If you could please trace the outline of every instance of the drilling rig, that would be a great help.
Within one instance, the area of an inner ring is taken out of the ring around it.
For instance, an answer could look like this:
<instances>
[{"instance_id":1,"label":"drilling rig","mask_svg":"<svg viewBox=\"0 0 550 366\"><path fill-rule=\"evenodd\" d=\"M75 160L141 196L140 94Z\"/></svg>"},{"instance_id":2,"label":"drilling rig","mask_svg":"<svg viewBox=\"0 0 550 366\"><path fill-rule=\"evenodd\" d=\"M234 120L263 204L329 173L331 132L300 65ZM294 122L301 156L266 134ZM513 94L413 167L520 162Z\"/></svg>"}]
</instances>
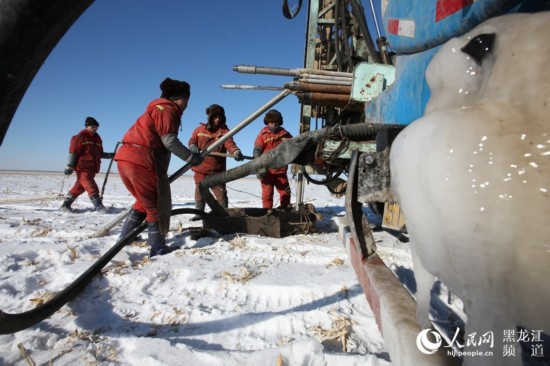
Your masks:
<instances>
[{"instance_id":1,"label":"drilling rig","mask_svg":"<svg viewBox=\"0 0 550 366\"><path fill-rule=\"evenodd\" d=\"M283 15L291 20L301 11L307 11L306 40L303 66L293 69L284 69L271 66L237 65L233 70L240 73L286 76L292 79L279 88L282 92L236 127L235 133L287 95L294 94L300 102L299 136L287 145L284 155L288 159L282 163L275 152L246 164L247 168L242 168L211 180L206 179L204 197L208 194L208 185L232 180L251 174L275 160L282 164L293 163L293 171L298 177L296 208L302 208L304 183L324 185L334 194L345 195L347 248L354 269L372 308L393 360L398 364L415 364L413 358L407 360L414 348L414 340L420 329L414 318L414 300L391 271L379 258L372 230L374 224L368 222L365 207L380 217L380 227L398 231L406 231L406 222L390 184L390 154L392 143L405 127L423 116L431 93L425 77L428 65L442 45L453 38L463 35L486 20L508 13L545 11L550 9L548 1L534 0L436 0L432 1L386 0L376 4L370 1L367 7L358 0L309 0L302 9L303 1L283 0ZM4 138L12 118L27 88L50 51L76 19L92 4L93 0L66 1L0 0L0 12L8 15L0 21L0 53L3 57L0 71L0 144ZM20 327L25 327L48 316L73 297L84 286L80 286L53 306ZM207 220L227 221L231 214L210 199L206 198L214 214ZM108 253L111 257L126 244L121 242ZM431 358L431 364L448 364L441 358ZM185 167L170 178L172 182L190 167ZM29 19L41 19L28 28L25 16ZM107 230L121 221L126 212L113 222ZM246 229L244 224L233 228Z\"/></svg>"}]
</instances>

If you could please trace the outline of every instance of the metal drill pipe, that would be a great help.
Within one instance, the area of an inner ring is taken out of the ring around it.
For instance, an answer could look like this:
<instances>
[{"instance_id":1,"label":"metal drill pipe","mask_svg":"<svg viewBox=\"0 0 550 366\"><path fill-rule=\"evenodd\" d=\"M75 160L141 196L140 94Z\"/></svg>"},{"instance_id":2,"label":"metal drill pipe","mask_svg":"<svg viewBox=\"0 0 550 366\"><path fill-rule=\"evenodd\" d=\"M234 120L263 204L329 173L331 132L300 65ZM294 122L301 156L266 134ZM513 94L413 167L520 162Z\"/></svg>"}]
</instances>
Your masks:
<instances>
[{"instance_id":1,"label":"metal drill pipe","mask_svg":"<svg viewBox=\"0 0 550 366\"><path fill-rule=\"evenodd\" d=\"M327 79L316 79L304 78L300 78L299 80L300 82L318 84L326 84L337 85L350 86L352 85L352 81L331 80Z\"/></svg>"},{"instance_id":2,"label":"metal drill pipe","mask_svg":"<svg viewBox=\"0 0 550 366\"><path fill-rule=\"evenodd\" d=\"M283 99L292 92L289 90L285 89L245 119L214 143L205 150L201 152L201 156L204 158L215 150L226 141L245 127L274 105ZM127 216L131 209L129 208L117 216L116 218L93 235L93 237L102 237L109 233L111 229L117 225ZM174 181L186 172L193 166L189 163L187 163L168 178L170 183Z\"/></svg>"},{"instance_id":3,"label":"metal drill pipe","mask_svg":"<svg viewBox=\"0 0 550 366\"><path fill-rule=\"evenodd\" d=\"M267 86L244 85L238 84L224 84L220 86L220 87L224 89L234 89L255 90L275 90L280 91L285 89L283 87Z\"/></svg>"},{"instance_id":4,"label":"metal drill pipe","mask_svg":"<svg viewBox=\"0 0 550 366\"><path fill-rule=\"evenodd\" d=\"M304 69L305 71L300 74L300 77L322 78L336 78L349 79L353 79L353 73L337 72L331 72L330 74L310 72L312 70Z\"/></svg>"},{"instance_id":5,"label":"metal drill pipe","mask_svg":"<svg viewBox=\"0 0 550 366\"><path fill-rule=\"evenodd\" d=\"M324 75L317 75L315 74L303 73L300 78L306 78L320 80L334 80L346 82L350 82L354 79L351 77L336 76Z\"/></svg>"},{"instance_id":6,"label":"metal drill pipe","mask_svg":"<svg viewBox=\"0 0 550 366\"><path fill-rule=\"evenodd\" d=\"M322 93L341 94L345 94L349 96L351 92L351 86L343 85L319 84L301 82L293 81L284 84L285 88L295 91L306 92L317 92Z\"/></svg>"},{"instance_id":7,"label":"metal drill pipe","mask_svg":"<svg viewBox=\"0 0 550 366\"><path fill-rule=\"evenodd\" d=\"M298 77L304 74L309 74L333 76L348 77L352 77L352 73L313 69L299 68L290 69L280 68L268 67L245 65L239 65L233 66L233 70L240 73L257 74L264 74L284 76L293 76Z\"/></svg>"},{"instance_id":8,"label":"metal drill pipe","mask_svg":"<svg viewBox=\"0 0 550 366\"><path fill-rule=\"evenodd\" d=\"M296 95L301 102L308 105L319 105L333 107L345 107L350 101L350 95L337 94L317 93L310 93L312 92L305 93L296 93Z\"/></svg>"},{"instance_id":9,"label":"metal drill pipe","mask_svg":"<svg viewBox=\"0 0 550 366\"><path fill-rule=\"evenodd\" d=\"M263 74L285 76L299 76L300 74L299 69L287 69L281 68L265 67L246 65L239 65L233 66L233 70L240 73L255 74Z\"/></svg>"},{"instance_id":10,"label":"metal drill pipe","mask_svg":"<svg viewBox=\"0 0 550 366\"><path fill-rule=\"evenodd\" d=\"M205 157L216 150L219 146L224 144L227 140L231 138L249 124L274 105L276 104L290 94L291 94L291 90L285 89L284 90L242 121L238 125L234 127L205 150L201 152L201 157ZM169 179L170 183L185 173L192 166L188 163L173 174Z\"/></svg>"}]
</instances>

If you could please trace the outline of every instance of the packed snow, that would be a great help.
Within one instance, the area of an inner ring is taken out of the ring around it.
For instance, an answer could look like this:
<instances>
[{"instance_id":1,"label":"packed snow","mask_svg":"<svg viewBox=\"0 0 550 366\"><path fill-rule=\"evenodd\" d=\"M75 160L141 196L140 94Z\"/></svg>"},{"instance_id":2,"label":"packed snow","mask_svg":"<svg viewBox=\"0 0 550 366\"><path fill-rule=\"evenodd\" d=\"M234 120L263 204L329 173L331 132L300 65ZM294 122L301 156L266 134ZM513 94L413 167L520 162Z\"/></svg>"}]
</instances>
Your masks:
<instances>
[{"instance_id":1,"label":"packed snow","mask_svg":"<svg viewBox=\"0 0 550 366\"><path fill-rule=\"evenodd\" d=\"M550 332L550 287L547 282L550 277L550 204L550 134L548 118L550 110L550 79L547 64L550 57L550 34L547 30L550 19L550 12L533 14L515 14L489 20L463 36L450 41L442 47L429 66L426 75L432 94L424 116L407 127L393 143L391 157L392 184L404 211L412 245L415 274L418 287L419 320L427 328L431 288L435 276L464 301L467 318L465 339L473 335L466 343L466 351L494 352L494 357L465 358L466 364L516 365L520 363L518 341L521 327L529 333L529 341L537 342L539 347L528 350L536 362L549 358L541 334ZM463 47L474 42L481 48L478 60L462 51ZM492 336L491 342L479 341L484 334Z\"/></svg>"},{"instance_id":2,"label":"packed snow","mask_svg":"<svg viewBox=\"0 0 550 366\"><path fill-rule=\"evenodd\" d=\"M191 215L173 216L167 243L181 248L170 254L149 259L145 232L143 238L124 248L78 296L45 321L17 333L0 336L0 365L26 365L30 360L40 365L173 365L177 364L202 365L390 365L390 359L370 308L339 238L336 218L345 214L344 199L333 197L323 186L305 185L305 201L313 204L322 216L315 233L277 239L244 234L219 236L214 233L196 240L191 238L191 229L200 225L189 220ZM98 238L92 236L132 204L133 200L116 174L108 176L104 199L109 213L93 212L91 203L85 193L72 205L76 213L66 213L59 210L62 201L56 196L67 191L74 182L75 175L65 178L62 173L5 172L0 172L0 311L18 313L32 309L72 282L116 242L120 229L120 224L106 236ZM230 207L261 207L260 186L254 177L228 183ZM183 176L172 184L174 208L194 207L192 176ZM395 248L406 246L392 236L387 242ZM96 180L101 187L105 175L99 174Z\"/></svg>"}]
</instances>

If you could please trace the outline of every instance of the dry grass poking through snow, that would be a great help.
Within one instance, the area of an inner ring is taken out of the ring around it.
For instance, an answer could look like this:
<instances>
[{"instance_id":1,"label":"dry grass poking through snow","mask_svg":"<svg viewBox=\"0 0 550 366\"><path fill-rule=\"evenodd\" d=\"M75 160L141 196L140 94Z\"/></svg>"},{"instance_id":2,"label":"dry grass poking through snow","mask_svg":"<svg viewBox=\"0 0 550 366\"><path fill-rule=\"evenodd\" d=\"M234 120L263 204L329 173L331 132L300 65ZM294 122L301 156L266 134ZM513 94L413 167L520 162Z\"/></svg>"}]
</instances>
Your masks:
<instances>
[{"instance_id":1,"label":"dry grass poking through snow","mask_svg":"<svg viewBox=\"0 0 550 366\"><path fill-rule=\"evenodd\" d=\"M331 340L340 340L343 352L347 352L347 340L348 336L351 331L351 322L349 318L340 314L333 310L328 313L334 318L331 329L325 329L318 325L309 329L322 341Z\"/></svg>"},{"instance_id":2,"label":"dry grass poking through snow","mask_svg":"<svg viewBox=\"0 0 550 366\"><path fill-rule=\"evenodd\" d=\"M259 273L255 273L251 271L245 266L243 266L237 274L232 274L228 272L226 272L222 273L220 277L224 279L233 283L243 283L243 284L249 281L255 277L259 275Z\"/></svg>"}]
</instances>

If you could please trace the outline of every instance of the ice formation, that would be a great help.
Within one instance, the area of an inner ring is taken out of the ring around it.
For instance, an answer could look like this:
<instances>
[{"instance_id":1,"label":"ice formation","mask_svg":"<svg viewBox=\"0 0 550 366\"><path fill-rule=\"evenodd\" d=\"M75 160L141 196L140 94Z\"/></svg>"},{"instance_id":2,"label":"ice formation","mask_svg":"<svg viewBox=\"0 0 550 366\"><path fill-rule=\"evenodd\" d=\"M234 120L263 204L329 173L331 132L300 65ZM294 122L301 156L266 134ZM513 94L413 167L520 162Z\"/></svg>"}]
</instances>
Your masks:
<instances>
[{"instance_id":1,"label":"ice formation","mask_svg":"<svg viewBox=\"0 0 550 366\"><path fill-rule=\"evenodd\" d=\"M475 364L520 364L520 356L502 358L503 332L521 326L531 330L550 331L550 202L550 72L547 65L550 60L550 13L507 15L489 20L463 36L451 40L441 48L428 67L426 75L432 96L426 108L425 115L406 128L393 143L391 155L392 185L404 212L414 253L413 261L418 289L417 297L419 321L427 325L429 297L434 275L464 300L467 317L466 334L494 332L494 357L466 358L465 362ZM461 50L472 41L483 51L475 58ZM486 43L481 35L494 35L493 41Z\"/></svg>"}]
</instances>

